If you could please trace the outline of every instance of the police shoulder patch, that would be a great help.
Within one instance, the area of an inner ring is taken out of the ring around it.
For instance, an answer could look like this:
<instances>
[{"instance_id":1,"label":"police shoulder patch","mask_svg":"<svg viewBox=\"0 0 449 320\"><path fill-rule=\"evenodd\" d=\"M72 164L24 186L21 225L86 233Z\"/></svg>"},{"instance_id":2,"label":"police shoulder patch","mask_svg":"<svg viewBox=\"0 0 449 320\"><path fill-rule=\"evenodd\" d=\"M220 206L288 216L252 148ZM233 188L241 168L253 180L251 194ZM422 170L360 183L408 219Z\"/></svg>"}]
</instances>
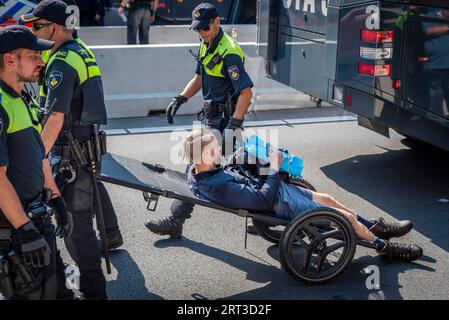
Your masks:
<instances>
[{"instance_id":1,"label":"police shoulder patch","mask_svg":"<svg viewBox=\"0 0 449 320\"><path fill-rule=\"evenodd\" d=\"M237 65L233 65L227 69L228 73L232 80L238 80L239 78L239 69Z\"/></svg>"},{"instance_id":2,"label":"police shoulder patch","mask_svg":"<svg viewBox=\"0 0 449 320\"><path fill-rule=\"evenodd\" d=\"M63 73L58 71L52 71L49 76L48 81L48 87L53 90L57 88L62 82L63 78Z\"/></svg>"}]
</instances>

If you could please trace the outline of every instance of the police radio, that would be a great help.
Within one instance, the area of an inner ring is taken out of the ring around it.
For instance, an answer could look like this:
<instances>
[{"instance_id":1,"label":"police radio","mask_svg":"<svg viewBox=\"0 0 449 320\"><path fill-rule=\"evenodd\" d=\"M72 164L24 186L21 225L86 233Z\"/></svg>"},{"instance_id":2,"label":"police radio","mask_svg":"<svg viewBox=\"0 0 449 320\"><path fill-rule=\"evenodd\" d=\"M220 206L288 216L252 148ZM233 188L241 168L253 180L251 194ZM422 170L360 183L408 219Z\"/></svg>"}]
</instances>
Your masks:
<instances>
[{"instance_id":1,"label":"police radio","mask_svg":"<svg viewBox=\"0 0 449 320\"><path fill-rule=\"evenodd\" d=\"M223 53L221 56L218 52L211 58L211 59L206 66L208 69L212 70L215 66L219 64L223 61L223 57L227 50L227 48Z\"/></svg>"}]
</instances>

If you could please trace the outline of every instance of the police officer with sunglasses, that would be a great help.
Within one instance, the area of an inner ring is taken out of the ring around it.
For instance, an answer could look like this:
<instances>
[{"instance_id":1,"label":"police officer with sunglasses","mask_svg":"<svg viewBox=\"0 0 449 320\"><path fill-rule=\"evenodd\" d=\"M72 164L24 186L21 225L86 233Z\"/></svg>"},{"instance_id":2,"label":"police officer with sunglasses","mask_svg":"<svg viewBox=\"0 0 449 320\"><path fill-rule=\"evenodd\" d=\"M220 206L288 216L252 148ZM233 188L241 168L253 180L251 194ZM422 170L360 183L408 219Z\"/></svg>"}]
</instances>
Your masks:
<instances>
[{"instance_id":1,"label":"police officer with sunglasses","mask_svg":"<svg viewBox=\"0 0 449 320\"><path fill-rule=\"evenodd\" d=\"M48 112L48 118L42 132L42 137L46 152L49 156L56 179L69 208L73 215L74 226L73 235L65 239L67 250L80 269L80 289L83 298L94 300L107 299L105 278L101 266L101 257L93 222L94 212L98 217L98 213L95 209L94 192L95 179L92 173L92 163L100 166L101 156L105 151L100 145L98 149L91 143L100 140L98 127L107 121L100 70L92 53L83 45L73 37L75 24L72 10L61 0L43 0L30 14L20 17L23 22L32 22L37 35L41 38L54 41L55 45L52 50L45 67L42 84L43 90L43 104Z\"/></svg>"}]
</instances>

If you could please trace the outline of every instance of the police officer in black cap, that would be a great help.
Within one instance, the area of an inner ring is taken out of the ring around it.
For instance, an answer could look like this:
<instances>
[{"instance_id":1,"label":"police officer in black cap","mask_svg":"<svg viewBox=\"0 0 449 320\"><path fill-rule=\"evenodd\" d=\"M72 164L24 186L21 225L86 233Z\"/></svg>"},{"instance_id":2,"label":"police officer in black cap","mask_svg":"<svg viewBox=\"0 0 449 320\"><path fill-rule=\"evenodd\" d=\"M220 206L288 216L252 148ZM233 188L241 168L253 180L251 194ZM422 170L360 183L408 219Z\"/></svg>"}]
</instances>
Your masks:
<instances>
[{"instance_id":1,"label":"police officer in black cap","mask_svg":"<svg viewBox=\"0 0 449 320\"><path fill-rule=\"evenodd\" d=\"M98 182L101 200L103 207L105 224L106 228L107 243L109 251L119 248L123 245L123 240L119 226L117 216L111 200L107 190L102 182ZM76 30L74 30L73 35L74 40L89 53L95 61L95 57L93 53L78 35ZM41 80L40 95L40 104L41 110L45 109L46 98L45 87L41 84L43 84ZM51 54L51 49L41 53L43 61L47 64ZM71 11L76 4L74 0L61 0L68 5L68 10ZM103 255L103 243L100 234L98 237L100 247ZM41 25L37 22L32 27L38 28L37 33L40 33L39 28ZM21 17L21 21L25 22L27 15ZM33 15L31 20L35 19ZM44 25L43 29L45 29Z\"/></svg>"},{"instance_id":2,"label":"police officer in black cap","mask_svg":"<svg viewBox=\"0 0 449 320\"><path fill-rule=\"evenodd\" d=\"M25 26L12 25L0 30L0 208L0 291L6 298L29 299L56 299L55 254L56 250L55 235L64 236L71 234L71 218L53 178L40 135L41 127L38 120L36 103L24 90L25 82L36 82L44 65L40 57L40 51L50 49L55 43L39 39ZM57 229L52 225L51 218L52 213L56 213Z\"/></svg>"},{"instance_id":3,"label":"police officer in black cap","mask_svg":"<svg viewBox=\"0 0 449 320\"><path fill-rule=\"evenodd\" d=\"M195 75L178 97L173 98L166 111L168 122L173 125L173 119L180 107L201 90L205 101L204 106L199 116L207 126L220 131L225 139L223 152L231 151L228 147L232 142L234 138L242 128L245 116L251 101L253 84L244 67L244 54L242 49L231 37L224 33L220 26L220 18L215 7L208 3L202 3L193 10L191 29L198 33L202 40L198 54L196 58L197 63ZM157 220L148 220L145 224L150 231L162 235L169 235L176 238L181 236L183 224L193 210L193 206L175 199L171 208L171 216Z\"/></svg>"},{"instance_id":4,"label":"police officer in black cap","mask_svg":"<svg viewBox=\"0 0 449 320\"><path fill-rule=\"evenodd\" d=\"M93 223L93 217L95 209L94 188L95 179L92 173L100 166L101 155L105 153L105 136L100 134L99 125L106 124L106 112L100 71L92 54L83 46L73 38L74 25L73 14L61 0L43 0L31 14L22 16L23 21L32 23L36 34L41 38L56 41L45 69L43 84L45 95L45 108L49 115L42 133L43 142L47 153L51 150L50 159L64 198L73 215L74 229L72 236L66 239L66 247L80 269L80 290L85 299L107 299L106 290L106 282L101 266L101 258Z\"/></svg>"}]
</instances>

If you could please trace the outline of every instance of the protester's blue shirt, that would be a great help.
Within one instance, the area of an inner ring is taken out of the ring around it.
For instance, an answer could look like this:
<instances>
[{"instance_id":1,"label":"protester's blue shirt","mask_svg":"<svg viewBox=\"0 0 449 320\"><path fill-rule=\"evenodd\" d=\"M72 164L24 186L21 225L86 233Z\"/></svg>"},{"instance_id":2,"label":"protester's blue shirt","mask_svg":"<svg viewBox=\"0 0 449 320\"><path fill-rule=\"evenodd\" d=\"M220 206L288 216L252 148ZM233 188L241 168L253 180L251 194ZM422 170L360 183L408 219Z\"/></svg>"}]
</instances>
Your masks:
<instances>
[{"instance_id":1,"label":"protester's blue shirt","mask_svg":"<svg viewBox=\"0 0 449 320\"><path fill-rule=\"evenodd\" d=\"M291 220L295 217L315 208L322 207L319 203L314 202L310 191L301 187L281 181L280 177L278 173L271 174L265 180L245 176L231 170L219 168L212 170L194 174L195 165L192 165L188 171L188 183L193 193L199 198L213 202L229 208L238 209L244 209L252 211L272 212L276 202L276 209L275 216L282 219Z\"/></svg>"},{"instance_id":2,"label":"protester's blue shirt","mask_svg":"<svg viewBox=\"0 0 449 320\"><path fill-rule=\"evenodd\" d=\"M232 171L225 169L217 169L194 174L195 165L193 165L189 168L188 175L188 183L193 193L198 197L221 205L230 208L269 212L273 210L281 180L278 173L271 174L265 180L253 178L249 178Z\"/></svg>"}]
</instances>

